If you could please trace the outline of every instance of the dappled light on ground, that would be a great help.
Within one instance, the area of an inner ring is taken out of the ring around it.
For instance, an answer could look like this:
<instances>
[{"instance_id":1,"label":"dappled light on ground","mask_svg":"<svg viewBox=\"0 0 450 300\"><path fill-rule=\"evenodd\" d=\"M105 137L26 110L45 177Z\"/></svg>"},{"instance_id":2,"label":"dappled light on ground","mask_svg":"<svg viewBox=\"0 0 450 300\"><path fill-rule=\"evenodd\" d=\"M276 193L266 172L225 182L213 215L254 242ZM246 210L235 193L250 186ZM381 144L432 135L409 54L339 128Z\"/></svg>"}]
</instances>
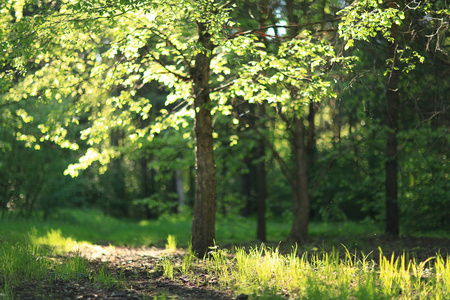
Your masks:
<instances>
[{"instance_id":1,"label":"dappled light on ground","mask_svg":"<svg viewBox=\"0 0 450 300\"><path fill-rule=\"evenodd\" d=\"M33 228L30 234L30 240L33 245L46 247L55 253L59 254L76 251L81 247L85 245L90 245L90 243L83 241L77 241L70 237L64 237L60 229L50 229L46 234L42 235L38 235L36 228Z\"/></svg>"}]
</instances>

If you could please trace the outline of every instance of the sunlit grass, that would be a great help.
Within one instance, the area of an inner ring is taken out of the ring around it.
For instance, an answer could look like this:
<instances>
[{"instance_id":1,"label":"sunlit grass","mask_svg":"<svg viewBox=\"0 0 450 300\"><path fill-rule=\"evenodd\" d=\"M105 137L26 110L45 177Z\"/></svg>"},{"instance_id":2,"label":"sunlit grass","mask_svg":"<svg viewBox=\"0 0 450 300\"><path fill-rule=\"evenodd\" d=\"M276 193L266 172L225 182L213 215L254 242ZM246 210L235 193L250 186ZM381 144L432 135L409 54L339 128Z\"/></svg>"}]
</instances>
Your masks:
<instances>
[{"instance_id":1,"label":"sunlit grass","mask_svg":"<svg viewBox=\"0 0 450 300\"><path fill-rule=\"evenodd\" d=\"M165 216L157 220L142 220L120 219L113 218L95 210L63 210L55 217L47 221L36 219L27 220L11 218L0 221L0 235L9 241L29 242L30 237L34 238L34 243L50 244L52 239L55 245L65 244L67 249L82 241L91 244L139 247L150 246L165 247L169 235L174 236L178 248L187 248L191 238L191 229L192 219L190 215L183 215ZM216 244L223 245L259 244L256 238L256 218L226 217L218 215L216 223ZM327 239L336 237L343 238L351 238L366 234L382 233L381 228L372 222L364 222L318 223L312 222L309 227L309 233L312 239L322 238ZM267 240L277 243L286 239L289 234L291 227L290 222L284 219L267 219ZM64 237L65 241L57 240Z\"/></svg>"},{"instance_id":2,"label":"sunlit grass","mask_svg":"<svg viewBox=\"0 0 450 300\"><path fill-rule=\"evenodd\" d=\"M16 299L13 290L24 283L31 282L46 282L50 287L54 279L65 280L67 281L82 276L88 276L88 264L86 260L77 254L57 259L52 258L53 252L48 249L36 245L21 243L17 243L1 242L0 247L0 299ZM45 293L48 297L48 291L43 291L36 287L36 293Z\"/></svg>"},{"instance_id":3,"label":"sunlit grass","mask_svg":"<svg viewBox=\"0 0 450 300\"><path fill-rule=\"evenodd\" d=\"M185 254L182 260L181 265L181 266L179 269L182 275L189 275L191 272L191 268L193 264L196 260L196 256L193 253L191 244L189 244L188 250L186 256Z\"/></svg>"},{"instance_id":4,"label":"sunlit grass","mask_svg":"<svg viewBox=\"0 0 450 300\"><path fill-rule=\"evenodd\" d=\"M36 228L32 228L30 235L30 240L31 244L38 246L44 246L52 250L52 252L59 254L76 251L80 245L89 244L88 242L82 241L78 242L71 237L64 237L60 229L50 229L46 234L42 235L38 235Z\"/></svg>"},{"instance_id":5,"label":"sunlit grass","mask_svg":"<svg viewBox=\"0 0 450 300\"><path fill-rule=\"evenodd\" d=\"M167 242L165 246L166 250L172 251L172 252L177 250L177 246L176 237L173 235L168 235L167 240Z\"/></svg>"},{"instance_id":6,"label":"sunlit grass","mask_svg":"<svg viewBox=\"0 0 450 300\"><path fill-rule=\"evenodd\" d=\"M168 257L164 257L161 261L161 265L163 269L163 275L167 277L172 280L174 279L174 269L173 265L171 261Z\"/></svg>"},{"instance_id":7,"label":"sunlit grass","mask_svg":"<svg viewBox=\"0 0 450 300\"><path fill-rule=\"evenodd\" d=\"M186 248L190 242L191 230L191 220L189 216L175 217L165 217L158 220L147 220L143 221L126 219L117 219L107 216L100 212L94 210L62 211L58 217L45 221L38 219L31 219L27 220L16 218L12 218L0 220L0 236L4 239L9 241L24 242L29 243L32 236L35 243L48 244L52 241L56 244L66 244L69 248L82 241L92 244L139 247L146 246L153 246L164 247L168 235L172 235L176 238L178 246ZM64 238L64 241L57 239Z\"/></svg>"},{"instance_id":8,"label":"sunlit grass","mask_svg":"<svg viewBox=\"0 0 450 300\"><path fill-rule=\"evenodd\" d=\"M231 289L237 294L243 293L254 297L272 299L383 299L450 299L450 262L448 258L444 259L439 255L419 263L414 260L407 260L406 255L386 257L381 253L379 257L379 263L365 255L352 253L345 248L343 254L336 250L311 254L306 253L299 255L296 248L288 255L281 254L277 248L273 249L264 246L247 249L238 247L231 256L227 250L212 249L207 259L201 260L195 260L191 254L187 254L186 259L190 261L187 265L184 259L178 269L175 261L171 266L167 258L163 261L164 275L171 279L175 278L177 272L190 276L194 282L197 278L192 270L202 268L206 274L213 275L219 282L219 287L223 289ZM185 268L192 268L191 273Z\"/></svg>"}]
</instances>

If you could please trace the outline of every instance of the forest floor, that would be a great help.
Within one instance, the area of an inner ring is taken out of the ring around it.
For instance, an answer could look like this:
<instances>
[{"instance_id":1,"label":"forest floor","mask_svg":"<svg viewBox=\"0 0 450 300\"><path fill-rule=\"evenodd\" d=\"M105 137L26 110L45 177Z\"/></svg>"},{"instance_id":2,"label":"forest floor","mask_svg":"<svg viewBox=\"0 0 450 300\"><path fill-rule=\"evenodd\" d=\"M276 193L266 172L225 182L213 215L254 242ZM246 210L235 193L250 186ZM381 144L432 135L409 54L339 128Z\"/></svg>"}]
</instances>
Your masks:
<instances>
[{"instance_id":1,"label":"forest floor","mask_svg":"<svg viewBox=\"0 0 450 300\"><path fill-rule=\"evenodd\" d=\"M89 261L89 269L93 274L103 270L106 275L111 277L109 288L91 281L89 274L82 274L77 278L71 281L65 281L54 278L38 282L24 282L19 286L13 287L14 299L175 299L246 299L245 295L236 296L236 292L229 289L220 288L214 275L200 269L196 271L195 281L186 276L176 277L172 280L164 276L161 261L168 256L172 261L180 260L186 252L182 250L171 251L153 247L141 248L121 247L97 245L84 245L77 251ZM383 249L383 254L389 258L392 252L398 254L407 253L418 261L422 261L439 253L444 257L450 256L450 239L406 237L398 239L385 236L373 236L371 237L359 238L357 243L353 240L338 240L333 242L334 245L344 244L349 250L354 249L362 250L365 254L372 252L369 257L376 261L378 258L379 248ZM324 245L330 245L328 240L317 240L308 245L309 249L315 248L323 250ZM292 245L276 244L271 247L280 247L280 251L290 252ZM115 284L114 278L119 279ZM256 245L243 245L249 247ZM299 248L300 254L303 248Z\"/></svg>"}]
</instances>

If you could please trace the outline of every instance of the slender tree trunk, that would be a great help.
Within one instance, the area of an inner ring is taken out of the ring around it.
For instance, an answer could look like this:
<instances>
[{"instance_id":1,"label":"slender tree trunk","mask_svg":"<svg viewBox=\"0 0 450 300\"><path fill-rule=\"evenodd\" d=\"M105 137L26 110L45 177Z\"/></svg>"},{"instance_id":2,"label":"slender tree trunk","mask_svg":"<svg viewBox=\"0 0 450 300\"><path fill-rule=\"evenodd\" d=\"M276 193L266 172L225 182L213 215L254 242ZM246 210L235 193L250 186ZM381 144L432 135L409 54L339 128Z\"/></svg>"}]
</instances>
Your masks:
<instances>
[{"instance_id":1,"label":"slender tree trunk","mask_svg":"<svg viewBox=\"0 0 450 300\"><path fill-rule=\"evenodd\" d=\"M314 154L316 151L316 145L315 140L316 142L315 133L315 118L316 112L315 103L311 100L309 104L308 123L308 135L307 150L307 154Z\"/></svg>"},{"instance_id":2,"label":"slender tree trunk","mask_svg":"<svg viewBox=\"0 0 450 300\"><path fill-rule=\"evenodd\" d=\"M241 215L244 217L248 217L255 212L255 192L258 189L257 184L257 172L256 167L254 161L258 159L255 146L254 148L250 149L248 153L245 156L243 162L248 170L247 173L242 174L242 198L246 201L244 206L241 211ZM240 132L243 134L243 138L248 138L250 135L250 131L254 130L256 122L255 117L255 108L256 104L252 103L247 103L242 106L241 114L244 116L241 119L241 124L245 124L244 129L245 130Z\"/></svg>"},{"instance_id":3,"label":"slender tree trunk","mask_svg":"<svg viewBox=\"0 0 450 300\"><path fill-rule=\"evenodd\" d=\"M140 160L141 170L141 192L142 198L147 198L149 197L151 193L150 180L150 179L154 180L152 176L149 176L148 161L146 157L144 157ZM144 215L146 219L150 219L152 216L151 217L151 212L148 205L145 205L144 211Z\"/></svg>"},{"instance_id":4,"label":"slender tree trunk","mask_svg":"<svg viewBox=\"0 0 450 300\"><path fill-rule=\"evenodd\" d=\"M253 207L252 191L253 183L252 178L255 174L253 170L254 168L252 154L247 154L244 159L244 163L249 171L241 175L242 184L241 195L245 202L244 206L241 210L241 216L245 217L249 217L252 213Z\"/></svg>"},{"instance_id":5,"label":"slender tree trunk","mask_svg":"<svg viewBox=\"0 0 450 300\"><path fill-rule=\"evenodd\" d=\"M308 191L308 176L307 146L305 142L306 134L302 116L297 114L294 118L294 134L292 144L295 163L292 186L293 198L293 206L292 206L294 218L290 234L288 238L289 240L300 243L304 243L308 237L308 228L310 208L310 199ZM298 16L295 14L294 9L295 0L285 0L289 25L297 25L299 21ZM293 38L298 35L298 28L292 27L289 31L289 35ZM293 88L291 90L291 94L292 100L296 98L297 91ZM303 112L295 112L298 114L303 114ZM311 133L311 139L313 136L311 131ZM307 3L302 3L307 6Z\"/></svg>"},{"instance_id":6,"label":"slender tree trunk","mask_svg":"<svg viewBox=\"0 0 450 300\"><path fill-rule=\"evenodd\" d=\"M257 239L263 242L267 241L266 240L266 220L265 216L266 212L266 196L267 192L266 185L266 180L265 155L265 144L264 140L260 139L257 146L257 154L258 162L256 166L257 174L256 173L257 181L257 191L256 195L257 209ZM259 105L259 116L264 118L265 114L265 104L264 102ZM261 130L265 129L264 123L261 123L259 126Z\"/></svg>"},{"instance_id":7,"label":"slender tree trunk","mask_svg":"<svg viewBox=\"0 0 450 300\"><path fill-rule=\"evenodd\" d=\"M179 169L177 169L175 173L176 179L176 189L178 197L178 206L180 207L184 206L185 202L185 198L183 188L183 180L182 171Z\"/></svg>"},{"instance_id":8,"label":"slender tree trunk","mask_svg":"<svg viewBox=\"0 0 450 300\"><path fill-rule=\"evenodd\" d=\"M214 46L211 40L211 37L206 28L206 24L198 23L197 25L199 37L198 41L203 46L204 50L197 54L195 58L195 65L191 71L191 76L193 80L193 87L195 118L195 138L196 146L195 150L196 158L195 162L196 166L196 191L194 207L194 214L192 228L192 249L198 257L203 257L207 252L209 247L213 246L215 237L216 184L216 179L213 146L210 90L209 79L211 57Z\"/></svg>"},{"instance_id":9,"label":"slender tree trunk","mask_svg":"<svg viewBox=\"0 0 450 300\"><path fill-rule=\"evenodd\" d=\"M386 233L396 236L399 236L399 219L398 196L398 168L397 143L398 121L399 98L398 83L398 71L394 68L396 60L397 38L398 27L394 22L391 28L391 36L394 40L393 42L389 42L388 49L388 59L392 60L392 69L388 77L386 96L386 112L388 132L387 134L386 155L385 171L386 207L386 225L385 229ZM397 8L398 4L396 0L388 2L390 7Z\"/></svg>"},{"instance_id":10,"label":"slender tree trunk","mask_svg":"<svg viewBox=\"0 0 450 300\"><path fill-rule=\"evenodd\" d=\"M299 117L295 117L295 136L293 141L295 158L295 164L293 194L293 210L294 218L289 238L289 240L296 242L303 243L308 239L308 229L310 206L310 200L308 190L307 150L305 143L305 127L303 123L303 118Z\"/></svg>"},{"instance_id":11,"label":"slender tree trunk","mask_svg":"<svg viewBox=\"0 0 450 300\"><path fill-rule=\"evenodd\" d=\"M147 168L148 162L146 157L144 157L140 159L141 173L141 190L142 198L145 198L149 196L150 194L149 184L148 181L149 181L148 176L148 170Z\"/></svg>"}]
</instances>

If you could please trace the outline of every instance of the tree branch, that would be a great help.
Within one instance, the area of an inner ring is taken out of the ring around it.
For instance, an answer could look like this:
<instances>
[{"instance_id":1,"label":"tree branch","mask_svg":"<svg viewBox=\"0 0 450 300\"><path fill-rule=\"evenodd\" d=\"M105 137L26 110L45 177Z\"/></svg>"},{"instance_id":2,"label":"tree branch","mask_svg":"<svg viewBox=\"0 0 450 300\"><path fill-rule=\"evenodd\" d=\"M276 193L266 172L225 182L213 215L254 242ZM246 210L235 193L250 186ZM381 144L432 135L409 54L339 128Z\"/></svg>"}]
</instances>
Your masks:
<instances>
[{"instance_id":1,"label":"tree branch","mask_svg":"<svg viewBox=\"0 0 450 300\"><path fill-rule=\"evenodd\" d=\"M162 67L169 73L173 75L177 78L185 82L187 82L191 80L188 76L185 76L171 70L167 68L166 64L159 59L154 56L151 52L146 53L150 56L153 61L157 63Z\"/></svg>"},{"instance_id":2,"label":"tree branch","mask_svg":"<svg viewBox=\"0 0 450 300\"><path fill-rule=\"evenodd\" d=\"M342 17L337 17L339 18L331 19L332 20L314 22L301 24L299 24L275 25L277 24L263 26L255 29L245 30L247 31L238 31L234 33L229 36L229 39L232 39L238 36L251 34L263 31L265 31L272 28L274 30L279 28L290 29L298 29L313 26L326 24L331 22L331 23L339 21ZM325 30L328 31L330 30Z\"/></svg>"}]
</instances>

